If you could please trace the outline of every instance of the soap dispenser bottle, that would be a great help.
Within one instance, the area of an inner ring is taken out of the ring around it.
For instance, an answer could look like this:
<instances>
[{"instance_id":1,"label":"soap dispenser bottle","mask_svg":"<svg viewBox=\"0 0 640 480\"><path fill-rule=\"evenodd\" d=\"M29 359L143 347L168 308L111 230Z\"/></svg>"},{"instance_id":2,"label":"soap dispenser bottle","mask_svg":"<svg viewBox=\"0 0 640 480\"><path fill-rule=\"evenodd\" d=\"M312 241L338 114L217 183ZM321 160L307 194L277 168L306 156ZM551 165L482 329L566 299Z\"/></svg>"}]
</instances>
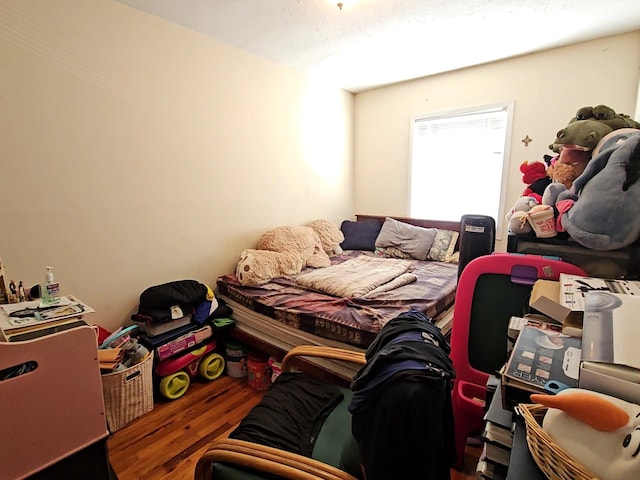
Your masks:
<instances>
[{"instance_id":1,"label":"soap dispenser bottle","mask_svg":"<svg viewBox=\"0 0 640 480\"><path fill-rule=\"evenodd\" d=\"M50 305L54 305L60 302L59 293L59 283L54 281L53 272L53 267L47 266L45 276L45 281L41 289L42 293L42 303L46 306Z\"/></svg>"}]
</instances>

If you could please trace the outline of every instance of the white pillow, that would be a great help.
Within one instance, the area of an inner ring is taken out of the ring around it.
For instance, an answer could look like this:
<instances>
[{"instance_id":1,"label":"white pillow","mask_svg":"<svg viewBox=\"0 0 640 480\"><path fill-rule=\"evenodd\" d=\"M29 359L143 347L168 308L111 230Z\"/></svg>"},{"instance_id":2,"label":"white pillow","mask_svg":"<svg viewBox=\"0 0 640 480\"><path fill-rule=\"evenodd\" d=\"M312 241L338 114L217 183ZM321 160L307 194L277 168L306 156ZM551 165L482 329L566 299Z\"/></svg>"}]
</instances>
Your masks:
<instances>
[{"instance_id":1,"label":"white pillow","mask_svg":"<svg viewBox=\"0 0 640 480\"><path fill-rule=\"evenodd\" d=\"M387 217L376 239L375 246L381 248L395 247L408 254L413 258L420 260L426 260L429 251L437 234L437 229L433 228L426 228L415 226Z\"/></svg>"}]
</instances>

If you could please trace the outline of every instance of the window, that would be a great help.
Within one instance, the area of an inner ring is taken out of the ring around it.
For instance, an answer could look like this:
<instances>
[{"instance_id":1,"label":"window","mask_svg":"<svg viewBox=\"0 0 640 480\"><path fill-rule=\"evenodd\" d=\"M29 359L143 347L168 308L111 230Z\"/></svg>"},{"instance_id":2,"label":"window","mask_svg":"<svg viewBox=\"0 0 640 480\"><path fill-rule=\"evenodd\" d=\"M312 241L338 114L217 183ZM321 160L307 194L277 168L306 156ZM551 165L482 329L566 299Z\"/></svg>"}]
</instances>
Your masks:
<instances>
[{"instance_id":1,"label":"window","mask_svg":"<svg viewBox=\"0 0 640 480\"><path fill-rule=\"evenodd\" d=\"M422 218L459 221L463 214L489 215L496 220L496 238L501 238L504 213L502 207L506 193L506 183L508 149L513 111L513 102L443 113L413 116L411 123L410 215L415 218Z\"/></svg>"}]
</instances>

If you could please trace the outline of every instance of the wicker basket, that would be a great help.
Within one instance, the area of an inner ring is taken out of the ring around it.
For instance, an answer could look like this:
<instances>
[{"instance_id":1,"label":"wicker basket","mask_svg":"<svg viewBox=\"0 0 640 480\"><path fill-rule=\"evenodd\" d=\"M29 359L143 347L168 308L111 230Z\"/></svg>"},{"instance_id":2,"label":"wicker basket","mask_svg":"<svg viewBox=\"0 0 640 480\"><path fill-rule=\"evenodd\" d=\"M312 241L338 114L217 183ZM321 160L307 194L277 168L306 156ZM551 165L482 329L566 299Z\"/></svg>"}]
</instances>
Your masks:
<instances>
[{"instance_id":1,"label":"wicker basket","mask_svg":"<svg viewBox=\"0 0 640 480\"><path fill-rule=\"evenodd\" d=\"M526 424L527 442L530 451L537 465L550 480L598 480L598 477L582 466L561 448L548 433L543 430L541 424L548 407L538 404L519 404L518 410L524 419Z\"/></svg>"},{"instance_id":2,"label":"wicker basket","mask_svg":"<svg viewBox=\"0 0 640 480\"><path fill-rule=\"evenodd\" d=\"M153 395L153 380L152 376L153 366L153 352L151 352L145 360L123 371L102 375L103 392L107 424L112 433L131 421L152 410L154 406Z\"/></svg>"}]
</instances>

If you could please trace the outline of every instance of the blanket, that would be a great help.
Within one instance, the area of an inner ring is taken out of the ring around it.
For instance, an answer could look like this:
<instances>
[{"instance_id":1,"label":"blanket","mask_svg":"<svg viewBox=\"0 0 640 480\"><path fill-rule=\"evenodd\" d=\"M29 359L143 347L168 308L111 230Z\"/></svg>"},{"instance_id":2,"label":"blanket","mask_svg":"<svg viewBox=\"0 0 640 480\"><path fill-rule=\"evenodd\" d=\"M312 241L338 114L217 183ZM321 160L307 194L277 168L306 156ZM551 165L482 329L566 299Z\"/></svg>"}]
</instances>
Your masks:
<instances>
[{"instance_id":1,"label":"blanket","mask_svg":"<svg viewBox=\"0 0 640 480\"><path fill-rule=\"evenodd\" d=\"M298 285L340 297L363 297L376 289L390 282L407 273L411 266L411 262L406 260L370 257L363 255L336 265L301 274L295 277L295 281ZM390 285L397 287L416 280L415 275L402 278Z\"/></svg>"}]
</instances>

